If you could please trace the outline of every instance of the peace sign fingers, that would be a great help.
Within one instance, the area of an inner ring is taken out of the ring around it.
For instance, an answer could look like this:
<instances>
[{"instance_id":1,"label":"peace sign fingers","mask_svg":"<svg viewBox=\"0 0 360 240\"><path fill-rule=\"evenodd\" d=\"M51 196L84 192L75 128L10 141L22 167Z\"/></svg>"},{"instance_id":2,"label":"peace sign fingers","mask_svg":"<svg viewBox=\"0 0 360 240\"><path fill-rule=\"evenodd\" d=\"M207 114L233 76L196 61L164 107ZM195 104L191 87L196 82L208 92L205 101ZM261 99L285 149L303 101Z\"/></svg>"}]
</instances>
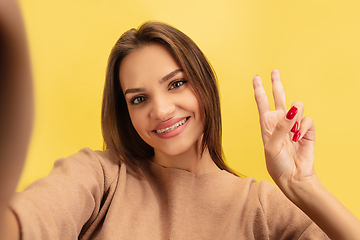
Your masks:
<instances>
[{"instance_id":1,"label":"peace sign fingers","mask_svg":"<svg viewBox=\"0 0 360 240\"><path fill-rule=\"evenodd\" d=\"M260 120L261 131L264 145L269 139L276 125L281 118L283 118L287 111L286 107L285 98L285 92L282 84L280 78L280 71L276 70L271 71L272 89L275 105L275 111L271 111L268 98L265 91L260 77L256 75L253 79L253 83L255 98L257 104Z\"/></svg>"}]
</instances>

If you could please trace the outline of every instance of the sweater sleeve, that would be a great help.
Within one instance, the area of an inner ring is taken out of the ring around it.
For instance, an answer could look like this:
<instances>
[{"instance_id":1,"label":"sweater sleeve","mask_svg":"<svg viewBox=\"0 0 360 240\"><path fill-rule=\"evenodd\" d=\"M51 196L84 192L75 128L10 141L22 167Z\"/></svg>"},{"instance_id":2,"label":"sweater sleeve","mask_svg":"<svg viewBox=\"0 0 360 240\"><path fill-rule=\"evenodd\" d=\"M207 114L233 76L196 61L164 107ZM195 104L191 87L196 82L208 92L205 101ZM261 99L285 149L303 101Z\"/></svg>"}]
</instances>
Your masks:
<instances>
[{"instance_id":1,"label":"sweater sleeve","mask_svg":"<svg viewBox=\"0 0 360 240\"><path fill-rule=\"evenodd\" d=\"M270 239L297 239L301 240L314 239L329 239L327 235L303 212L289 200L286 197L275 185L265 181L261 181L259 188L259 199L266 219Z\"/></svg>"},{"instance_id":2,"label":"sweater sleeve","mask_svg":"<svg viewBox=\"0 0 360 240\"><path fill-rule=\"evenodd\" d=\"M59 159L54 163L54 167L48 176L38 180L31 184L21 193L16 193L11 202L10 207L17 216L20 226L22 240L33 240L78 239L79 235L88 229L96 219L104 203L104 196L111 197L107 192L116 178L116 174L119 169L119 164L109 162L104 160L97 154L89 149L84 149L67 158Z\"/></svg>"}]
</instances>

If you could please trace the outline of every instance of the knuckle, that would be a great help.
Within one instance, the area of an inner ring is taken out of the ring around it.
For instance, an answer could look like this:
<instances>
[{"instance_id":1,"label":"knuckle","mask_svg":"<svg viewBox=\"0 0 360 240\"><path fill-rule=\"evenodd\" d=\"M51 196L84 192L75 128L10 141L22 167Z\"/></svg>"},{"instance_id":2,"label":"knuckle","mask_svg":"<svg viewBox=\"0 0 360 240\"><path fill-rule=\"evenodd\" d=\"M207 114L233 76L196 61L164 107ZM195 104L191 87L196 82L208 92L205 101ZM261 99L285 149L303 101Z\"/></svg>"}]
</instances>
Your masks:
<instances>
[{"instance_id":1,"label":"knuckle","mask_svg":"<svg viewBox=\"0 0 360 240\"><path fill-rule=\"evenodd\" d=\"M277 87L273 89L273 94L281 94L285 92L284 88L281 86Z\"/></svg>"},{"instance_id":2,"label":"knuckle","mask_svg":"<svg viewBox=\"0 0 360 240\"><path fill-rule=\"evenodd\" d=\"M264 149L265 157L268 159L275 158L278 153L278 151L274 144L272 143L265 145Z\"/></svg>"},{"instance_id":3,"label":"knuckle","mask_svg":"<svg viewBox=\"0 0 360 240\"><path fill-rule=\"evenodd\" d=\"M267 97L266 93L260 93L255 95L255 99L258 104L264 102L262 101L266 101Z\"/></svg>"},{"instance_id":4,"label":"knuckle","mask_svg":"<svg viewBox=\"0 0 360 240\"><path fill-rule=\"evenodd\" d=\"M274 130L277 131L281 132L284 128L283 124L280 122L278 123L277 123Z\"/></svg>"},{"instance_id":5,"label":"knuckle","mask_svg":"<svg viewBox=\"0 0 360 240\"><path fill-rule=\"evenodd\" d=\"M313 119L309 117L304 117L302 121L303 125L306 124L304 125L308 126L309 129L314 130L315 130L315 127Z\"/></svg>"},{"instance_id":6,"label":"knuckle","mask_svg":"<svg viewBox=\"0 0 360 240\"><path fill-rule=\"evenodd\" d=\"M264 151L266 155L267 155L272 152L273 146L272 148L271 144L266 144L264 148Z\"/></svg>"},{"instance_id":7,"label":"knuckle","mask_svg":"<svg viewBox=\"0 0 360 240\"><path fill-rule=\"evenodd\" d=\"M312 124L313 123L313 119L307 116L305 118L304 116L304 121L305 121Z\"/></svg>"},{"instance_id":8,"label":"knuckle","mask_svg":"<svg viewBox=\"0 0 360 240\"><path fill-rule=\"evenodd\" d=\"M293 105L297 106L299 108L303 109L304 108L304 104L300 101L296 101L292 103L294 104Z\"/></svg>"},{"instance_id":9,"label":"knuckle","mask_svg":"<svg viewBox=\"0 0 360 240\"><path fill-rule=\"evenodd\" d=\"M258 98L262 98L267 97L267 95L265 91L259 91L255 92L255 97Z\"/></svg>"}]
</instances>

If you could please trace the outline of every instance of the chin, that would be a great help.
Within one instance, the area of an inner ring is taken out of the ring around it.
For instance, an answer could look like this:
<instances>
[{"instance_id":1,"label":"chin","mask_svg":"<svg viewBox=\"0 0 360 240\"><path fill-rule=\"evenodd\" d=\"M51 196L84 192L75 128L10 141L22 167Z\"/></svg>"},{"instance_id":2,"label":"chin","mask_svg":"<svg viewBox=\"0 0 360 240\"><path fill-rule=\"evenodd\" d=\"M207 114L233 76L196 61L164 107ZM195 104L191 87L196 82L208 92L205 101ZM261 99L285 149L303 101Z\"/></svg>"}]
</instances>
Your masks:
<instances>
[{"instance_id":1,"label":"chin","mask_svg":"<svg viewBox=\"0 0 360 240\"><path fill-rule=\"evenodd\" d=\"M172 156L173 157L178 156L191 152L196 152L198 151L194 148L198 148L200 146L199 144L199 140L194 141L192 145L191 143L189 146L190 139L183 144L181 144L181 142L174 143L176 144L163 145L159 148L154 148L156 155L156 152L160 152L168 156Z\"/></svg>"},{"instance_id":2,"label":"chin","mask_svg":"<svg viewBox=\"0 0 360 240\"><path fill-rule=\"evenodd\" d=\"M186 152L190 148L184 149L176 147L172 148L163 149L163 148L158 149L154 149L155 151L155 156L157 153L161 153L164 154L168 156L172 156L172 157L180 155Z\"/></svg>"}]
</instances>

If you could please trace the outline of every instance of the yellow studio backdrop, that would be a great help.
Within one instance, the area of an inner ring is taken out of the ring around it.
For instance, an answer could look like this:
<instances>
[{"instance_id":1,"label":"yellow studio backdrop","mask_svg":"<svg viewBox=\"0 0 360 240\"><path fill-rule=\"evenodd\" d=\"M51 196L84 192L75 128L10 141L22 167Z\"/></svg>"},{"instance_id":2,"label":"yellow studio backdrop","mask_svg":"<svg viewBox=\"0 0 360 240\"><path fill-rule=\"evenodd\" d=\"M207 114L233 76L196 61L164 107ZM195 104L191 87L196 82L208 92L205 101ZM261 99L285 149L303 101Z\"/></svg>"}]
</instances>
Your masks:
<instances>
[{"instance_id":1,"label":"yellow studio backdrop","mask_svg":"<svg viewBox=\"0 0 360 240\"><path fill-rule=\"evenodd\" d=\"M123 32L148 20L157 20L169 23L189 35L202 49L216 70L220 85L223 119L223 143L227 161L236 171L259 180L264 179L271 181L266 171L256 105L253 98L252 77L257 74L262 77L267 93L271 96L270 71L276 67L280 70L287 95L287 106L297 99L305 104L305 115L313 118L317 131L315 168L324 185L360 219L360 196L358 192L360 160L358 155L360 131L359 117L360 89L359 71L360 63L360 17L358 13L360 6L359 1L327 1L233 0L211 1L185 0L181 1L137 0L126 1L112 0L20 0L27 28L33 64L35 83L36 119L27 162L17 190L22 189L35 180L48 174L55 160L70 155L85 147L96 150L102 148L100 121L101 100L107 59L113 45Z\"/></svg>"}]
</instances>

